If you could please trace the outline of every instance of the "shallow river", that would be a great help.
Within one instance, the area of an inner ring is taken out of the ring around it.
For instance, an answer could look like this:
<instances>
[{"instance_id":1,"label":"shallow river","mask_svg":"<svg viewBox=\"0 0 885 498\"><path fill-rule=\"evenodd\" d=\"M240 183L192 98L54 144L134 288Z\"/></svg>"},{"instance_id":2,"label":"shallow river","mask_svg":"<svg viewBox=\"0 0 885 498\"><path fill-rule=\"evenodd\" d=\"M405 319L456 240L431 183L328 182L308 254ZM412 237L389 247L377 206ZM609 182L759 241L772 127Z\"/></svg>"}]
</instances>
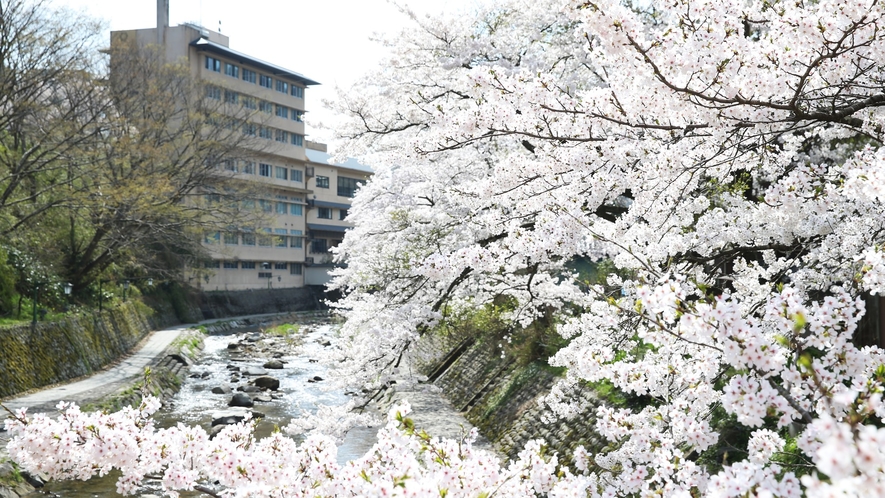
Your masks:
<instances>
[{"instance_id":1,"label":"shallow river","mask_svg":"<svg viewBox=\"0 0 885 498\"><path fill-rule=\"evenodd\" d=\"M347 401L347 396L342 392L323 390L323 382L307 382L315 377L325 378L328 374L326 367L310 360L322 357L325 348L322 343L335 340L333 326L324 324L302 327L303 344L297 354L284 355L285 368L281 370L268 370L268 374L280 380L279 398L269 403L255 403L254 410L266 414L256 425L256 433L259 437L269 434L275 426L284 427L290 419L301 414L303 410L315 412L317 404L340 404ZM212 394L212 388L230 382L231 372L227 365L235 365L241 369L262 367L267 357L245 358L241 361L230 353L227 345L250 334L241 332L234 335L212 335L205 338L205 348L199 362L190 369L191 374L209 373L203 378L186 378L180 391L165 408L154 417L160 427L169 427L180 421L188 425L200 425L209 430L213 413L227 409L231 395ZM30 496L34 497L48 495L69 498L102 497L115 495L116 476L110 475L103 478L94 478L86 482L74 481L48 483L44 489ZM339 446L338 459L340 463L360 457L374 444L377 428L360 428L350 432L343 444ZM161 495L158 485L148 483L142 495ZM198 493L183 493L182 496L205 496Z\"/></svg>"}]
</instances>

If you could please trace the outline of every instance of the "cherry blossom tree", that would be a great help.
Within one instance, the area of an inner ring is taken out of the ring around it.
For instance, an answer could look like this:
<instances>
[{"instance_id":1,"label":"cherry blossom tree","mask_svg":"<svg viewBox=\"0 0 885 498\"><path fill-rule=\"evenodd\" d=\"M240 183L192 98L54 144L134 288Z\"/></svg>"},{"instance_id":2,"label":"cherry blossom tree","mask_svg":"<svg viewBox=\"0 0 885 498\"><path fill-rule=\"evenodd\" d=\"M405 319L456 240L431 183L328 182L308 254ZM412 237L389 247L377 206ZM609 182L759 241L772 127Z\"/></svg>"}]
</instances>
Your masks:
<instances>
[{"instance_id":1,"label":"cherry blossom tree","mask_svg":"<svg viewBox=\"0 0 885 498\"><path fill-rule=\"evenodd\" d=\"M393 56L372 80L377 86L347 94L338 105L351 117L345 154L361 155L378 168L375 176L356 198L350 218L357 224L338 251L348 264L333 284L344 291L351 377L381 387L415 341L451 309L479 307L505 295L518 304L509 318L525 325L551 309L560 310L558 333L571 342L550 361L568 372L546 401L559 417L580 413L581 401L565 395L578 385L606 379L623 391L652 399L642 410L599 409L597 430L610 441L611 452L592 456L599 493L684 495L805 494L881 495L884 459L877 445L882 414L883 351L853 344L868 296L883 294L883 123L882 6L876 2L595 2L591 1L531 2L514 0L487 7L475 19L415 20L421 28L392 40ZM719 442L710 418L719 409L751 433L742 454L713 467L697 458ZM604 286L583 284L566 265L577 258L608 258L618 270Z\"/></svg>"},{"instance_id":2,"label":"cherry blossom tree","mask_svg":"<svg viewBox=\"0 0 885 498\"><path fill-rule=\"evenodd\" d=\"M885 293L885 154L882 150L885 92L885 7L877 2L681 1L628 3L574 0L505 0L453 19L415 18L416 28L391 39L388 63L335 105L352 119L340 132L347 142L342 154L358 156L375 167L376 175L357 193L349 218L356 223L337 251L348 263L332 285L345 293L340 372L342 381L377 388L386 384L414 343L452 310L477 308L504 296L515 304L507 319L525 325L554 310L558 333L570 342L550 360L568 370L546 400L555 416L571 417L581 409L581 400L567 395L573 387L605 379L619 389L651 400L640 409L599 408L595 429L611 443L599 455L578 450L571 472L533 443L513 463L503 466L457 442L431 440L399 416L367 458L340 468L332 464L329 441L315 436L296 448L279 436L253 443L245 429L230 429L210 445L198 430L182 428L151 454L162 463L149 469L136 466L154 436L145 421L130 433L132 465L123 466L122 492L147 473L164 471L169 489L185 489L201 478L217 479L234 492L385 496L758 496L880 496L885 494L883 439L885 356L880 348L852 343L866 310L865 297ZM78 422L47 432L20 414L16 456L34 468L60 454L60 435ZM712 463L699 457L717 446L716 412L750 434L731 459ZM603 286L582 282L567 265L577 258L608 259L616 269ZM60 476L79 465L45 464L44 472ZM80 442L75 458L100 464L101 455L83 456Z\"/></svg>"}]
</instances>

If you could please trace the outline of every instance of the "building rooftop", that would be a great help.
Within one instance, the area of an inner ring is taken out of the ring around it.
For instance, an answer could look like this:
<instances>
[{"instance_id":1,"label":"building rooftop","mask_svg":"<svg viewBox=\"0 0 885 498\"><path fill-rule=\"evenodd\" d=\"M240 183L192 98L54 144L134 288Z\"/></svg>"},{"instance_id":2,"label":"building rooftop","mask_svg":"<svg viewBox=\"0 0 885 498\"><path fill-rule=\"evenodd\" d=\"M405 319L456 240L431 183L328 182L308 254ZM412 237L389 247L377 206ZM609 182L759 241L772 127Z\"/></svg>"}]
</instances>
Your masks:
<instances>
[{"instance_id":1,"label":"building rooftop","mask_svg":"<svg viewBox=\"0 0 885 498\"><path fill-rule=\"evenodd\" d=\"M241 53L223 45L208 40L203 37L190 44L200 51L209 52L225 56L241 63L247 63L257 67L274 75L288 78L297 81L305 86L318 85L321 83L310 79L301 74Z\"/></svg>"},{"instance_id":2,"label":"building rooftop","mask_svg":"<svg viewBox=\"0 0 885 498\"><path fill-rule=\"evenodd\" d=\"M307 157L311 162L330 165L338 167L369 173L373 173L371 167L362 164L353 158L349 158L342 163L335 163L330 160L332 156L325 152L309 148L305 148L305 152Z\"/></svg>"}]
</instances>

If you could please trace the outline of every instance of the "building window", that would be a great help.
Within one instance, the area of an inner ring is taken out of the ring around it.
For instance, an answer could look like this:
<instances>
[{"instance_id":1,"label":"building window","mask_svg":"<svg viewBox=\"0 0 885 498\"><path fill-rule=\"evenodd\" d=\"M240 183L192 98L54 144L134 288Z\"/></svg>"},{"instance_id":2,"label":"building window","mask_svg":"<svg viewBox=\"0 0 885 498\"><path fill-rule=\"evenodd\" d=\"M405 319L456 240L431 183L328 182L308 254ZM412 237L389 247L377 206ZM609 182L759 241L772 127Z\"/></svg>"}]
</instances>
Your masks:
<instances>
[{"instance_id":1,"label":"building window","mask_svg":"<svg viewBox=\"0 0 885 498\"><path fill-rule=\"evenodd\" d=\"M292 235L291 240L291 246L289 247L296 248L303 248L303 232L300 230L290 230L290 234Z\"/></svg>"},{"instance_id":2,"label":"building window","mask_svg":"<svg viewBox=\"0 0 885 498\"><path fill-rule=\"evenodd\" d=\"M257 103L255 98L246 96L242 96L241 101L244 108L248 109L253 110L257 109Z\"/></svg>"},{"instance_id":3,"label":"building window","mask_svg":"<svg viewBox=\"0 0 885 498\"><path fill-rule=\"evenodd\" d=\"M237 166L235 161L231 160L226 160L221 163L224 170L233 172L237 172Z\"/></svg>"},{"instance_id":4,"label":"building window","mask_svg":"<svg viewBox=\"0 0 885 498\"><path fill-rule=\"evenodd\" d=\"M225 74L232 77L237 78L239 77L239 67L235 65L229 63L225 63Z\"/></svg>"},{"instance_id":5,"label":"building window","mask_svg":"<svg viewBox=\"0 0 885 498\"><path fill-rule=\"evenodd\" d=\"M237 269L238 267L238 262L236 261L224 261L223 266L226 269Z\"/></svg>"},{"instance_id":6,"label":"building window","mask_svg":"<svg viewBox=\"0 0 885 498\"><path fill-rule=\"evenodd\" d=\"M316 179L316 187L319 188L329 188L329 177L323 176L317 176Z\"/></svg>"},{"instance_id":7,"label":"building window","mask_svg":"<svg viewBox=\"0 0 885 498\"><path fill-rule=\"evenodd\" d=\"M271 165L264 163L260 163L259 166L259 174L260 176L271 177L271 173L272 169Z\"/></svg>"},{"instance_id":8,"label":"building window","mask_svg":"<svg viewBox=\"0 0 885 498\"><path fill-rule=\"evenodd\" d=\"M288 266L287 263L283 262L278 262L274 263L274 269L277 270L286 270Z\"/></svg>"},{"instance_id":9,"label":"building window","mask_svg":"<svg viewBox=\"0 0 885 498\"><path fill-rule=\"evenodd\" d=\"M321 219L332 219L332 211L330 208L326 208L320 207L317 211L317 217Z\"/></svg>"},{"instance_id":10,"label":"building window","mask_svg":"<svg viewBox=\"0 0 885 498\"><path fill-rule=\"evenodd\" d=\"M273 138L273 129L268 127L259 127L259 137L264 139L268 139L269 140Z\"/></svg>"},{"instance_id":11,"label":"building window","mask_svg":"<svg viewBox=\"0 0 885 498\"><path fill-rule=\"evenodd\" d=\"M211 99L217 100L221 99L222 92L220 88L215 86L210 85L206 87L206 96Z\"/></svg>"},{"instance_id":12,"label":"building window","mask_svg":"<svg viewBox=\"0 0 885 498\"><path fill-rule=\"evenodd\" d=\"M337 178L337 195L350 198L354 197L356 189L365 182L364 180L339 176Z\"/></svg>"},{"instance_id":13,"label":"building window","mask_svg":"<svg viewBox=\"0 0 885 498\"><path fill-rule=\"evenodd\" d=\"M293 85L291 87L291 95L298 98L304 98L304 88L299 86Z\"/></svg>"},{"instance_id":14,"label":"building window","mask_svg":"<svg viewBox=\"0 0 885 498\"><path fill-rule=\"evenodd\" d=\"M259 82L260 86L267 88L272 88L273 86L273 81L271 77L269 76L264 75L260 75Z\"/></svg>"},{"instance_id":15,"label":"building window","mask_svg":"<svg viewBox=\"0 0 885 498\"><path fill-rule=\"evenodd\" d=\"M287 214L287 204L282 202L277 202L276 205L276 213L279 214Z\"/></svg>"},{"instance_id":16,"label":"building window","mask_svg":"<svg viewBox=\"0 0 885 498\"><path fill-rule=\"evenodd\" d=\"M303 173L301 170L293 169L291 171L291 181L300 183L303 182Z\"/></svg>"},{"instance_id":17,"label":"building window","mask_svg":"<svg viewBox=\"0 0 885 498\"><path fill-rule=\"evenodd\" d=\"M277 79L276 86L277 91L284 93L289 93L289 87L288 83Z\"/></svg>"},{"instance_id":18,"label":"building window","mask_svg":"<svg viewBox=\"0 0 885 498\"><path fill-rule=\"evenodd\" d=\"M339 220L340 220L344 221L348 214L348 210L346 209L341 209L339 212Z\"/></svg>"},{"instance_id":19,"label":"building window","mask_svg":"<svg viewBox=\"0 0 885 498\"><path fill-rule=\"evenodd\" d=\"M259 102L259 110L268 114L271 114L273 111L273 104L269 102L263 100Z\"/></svg>"},{"instance_id":20,"label":"building window","mask_svg":"<svg viewBox=\"0 0 885 498\"><path fill-rule=\"evenodd\" d=\"M256 74L254 71L247 69L243 68L242 76L244 81L254 84L256 83Z\"/></svg>"},{"instance_id":21,"label":"building window","mask_svg":"<svg viewBox=\"0 0 885 498\"><path fill-rule=\"evenodd\" d=\"M301 111L296 110L292 110L292 119L298 122L302 122L303 120L303 114L305 114Z\"/></svg>"},{"instance_id":22,"label":"building window","mask_svg":"<svg viewBox=\"0 0 885 498\"><path fill-rule=\"evenodd\" d=\"M289 141L289 133L286 131L277 129L276 131L275 129L275 139L276 141L285 143Z\"/></svg>"},{"instance_id":23,"label":"building window","mask_svg":"<svg viewBox=\"0 0 885 498\"><path fill-rule=\"evenodd\" d=\"M310 253L324 253L328 252L328 247L326 239L312 239L310 247Z\"/></svg>"},{"instance_id":24,"label":"building window","mask_svg":"<svg viewBox=\"0 0 885 498\"><path fill-rule=\"evenodd\" d=\"M241 261L240 264L242 269L249 269L253 270L257 267L256 266L254 261Z\"/></svg>"},{"instance_id":25,"label":"building window","mask_svg":"<svg viewBox=\"0 0 885 498\"><path fill-rule=\"evenodd\" d=\"M236 92L228 90L224 90L224 102L231 104L235 104L239 103L239 94Z\"/></svg>"},{"instance_id":26,"label":"building window","mask_svg":"<svg viewBox=\"0 0 885 498\"><path fill-rule=\"evenodd\" d=\"M212 245L220 243L220 232L207 232L204 236L204 240L205 244Z\"/></svg>"},{"instance_id":27,"label":"building window","mask_svg":"<svg viewBox=\"0 0 885 498\"><path fill-rule=\"evenodd\" d=\"M225 232L224 235L224 244L227 245L238 245L238 234L235 232Z\"/></svg>"},{"instance_id":28,"label":"building window","mask_svg":"<svg viewBox=\"0 0 885 498\"><path fill-rule=\"evenodd\" d=\"M204 267L208 269L216 269L220 268L220 261L216 260L210 260L204 262Z\"/></svg>"},{"instance_id":29,"label":"building window","mask_svg":"<svg viewBox=\"0 0 885 498\"><path fill-rule=\"evenodd\" d=\"M268 247L272 246L273 241L272 238L272 232L270 228L264 228L261 233L258 234L258 246Z\"/></svg>"},{"instance_id":30,"label":"building window","mask_svg":"<svg viewBox=\"0 0 885 498\"><path fill-rule=\"evenodd\" d=\"M258 274L258 278L261 279L268 279L268 280L272 278L272 272L259 272Z\"/></svg>"},{"instance_id":31,"label":"building window","mask_svg":"<svg viewBox=\"0 0 885 498\"><path fill-rule=\"evenodd\" d=\"M276 105L276 116L284 118L288 118L289 116L289 108L284 106L278 105Z\"/></svg>"},{"instance_id":32,"label":"building window","mask_svg":"<svg viewBox=\"0 0 885 498\"><path fill-rule=\"evenodd\" d=\"M292 263L289 265L290 273L290 274L295 275L302 275L302 264L298 263Z\"/></svg>"},{"instance_id":33,"label":"building window","mask_svg":"<svg viewBox=\"0 0 885 498\"><path fill-rule=\"evenodd\" d=\"M279 248L283 248L287 247L287 236L286 238L287 230L285 229L274 229L275 236L274 237L274 246Z\"/></svg>"},{"instance_id":34,"label":"building window","mask_svg":"<svg viewBox=\"0 0 885 498\"><path fill-rule=\"evenodd\" d=\"M303 206L300 204L290 204L290 214L293 215L298 216L302 216L303 214Z\"/></svg>"},{"instance_id":35,"label":"building window","mask_svg":"<svg viewBox=\"0 0 885 498\"><path fill-rule=\"evenodd\" d=\"M251 246L255 246L256 244L256 238L254 233L243 233L242 235L242 239L243 245Z\"/></svg>"},{"instance_id":36,"label":"building window","mask_svg":"<svg viewBox=\"0 0 885 498\"><path fill-rule=\"evenodd\" d=\"M250 161L245 161L243 165L243 170L241 171L245 174L255 174L255 163Z\"/></svg>"},{"instance_id":37,"label":"building window","mask_svg":"<svg viewBox=\"0 0 885 498\"><path fill-rule=\"evenodd\" d=\"M304 136L302 135L293 133L291 137L291 143L296 146L303 147L304 143Z\"/></svg>"},{"instance_id":38,"label":"building window","mask_svg":"<svg viewBox=\"0 0 885 498\"><path fill-rule=\"evenodd\" d=\"M267 213L271 213L273 210L273 204L271 201L267 201L262 199L263 200L259 200L259 205L262 211L263 212Z\"/></svg>"},{"instance_id":39,"label":"building window","mask_svg":"<svg viewBox=\"0 0 885 498\"><path fill-rule=\"evenodd\" d=\"M282 167L277 166L276 168L275 166L275 177L278 179L287 180L288 168Z\"/></svg>"},{"instance_id":40,"label":"building window","mask_svg":"<svg viewBox=\"0 0 885 498\"><path fill-rule=\"evenodd\" d=\"M247 136L255 136L257 128L255 124L249 123L244 123L243 126L243 134Z\"/></svg>"},{"instance_id":41,"label":"building window","mask_svg":"<svg viewBox=\"0 0 885 498\"><path fill-rule=\"evenodd\" d=\"M221 61L215 58L207 56L205 60L206 64L205 65L206 69L215 72L221 72Z\"/></svg>"}]
</instances>

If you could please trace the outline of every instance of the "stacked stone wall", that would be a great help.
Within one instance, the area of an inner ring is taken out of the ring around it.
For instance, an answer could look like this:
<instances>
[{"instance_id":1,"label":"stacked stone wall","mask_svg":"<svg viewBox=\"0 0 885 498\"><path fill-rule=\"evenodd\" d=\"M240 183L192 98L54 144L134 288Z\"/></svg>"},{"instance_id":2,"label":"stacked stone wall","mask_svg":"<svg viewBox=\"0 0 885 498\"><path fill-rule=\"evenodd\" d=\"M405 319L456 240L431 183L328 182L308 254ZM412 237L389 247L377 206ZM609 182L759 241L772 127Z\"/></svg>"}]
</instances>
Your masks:
<instances>
[{"instance_id":1,"label":"stacked stone wall","mask_svg":"<svg viewBox=\"0 0 885 498\"><path fill-rule=\"evenodd\" d=\"M111 363L132 349L159 322L168 321L163 317L156 317L154 311L138 302L132 301L101 313L73 315L56 322L39 322L35 325L29 324L0 328L0 384L0 398L11 396L32 389L65 381L92 373Z\"/></svg>"},{"instance_id":2,"label":"stacked stone wall","mask_svg":"<svg viewBox=\"0 0 885 498\"><path fill-rule=\"evenodd\" d=\"M557 452L564 463L571 462L574 450L581 444L591 452L597 452L605 446L605 442L594 430L595 414L600 402L589 388L572 388L566 394L583 404L583 409L568 420L554 417L543 401L559 379L557 373L540 360L528 363L501 353L495 345L454 334L445 336L426 335L419 341L413 362L421 373L428 376L455 408L488 439L499 453L509 458L515 458L520 449L530 440L542 438L551 450Z\"/></svg>"}]
</instances>

